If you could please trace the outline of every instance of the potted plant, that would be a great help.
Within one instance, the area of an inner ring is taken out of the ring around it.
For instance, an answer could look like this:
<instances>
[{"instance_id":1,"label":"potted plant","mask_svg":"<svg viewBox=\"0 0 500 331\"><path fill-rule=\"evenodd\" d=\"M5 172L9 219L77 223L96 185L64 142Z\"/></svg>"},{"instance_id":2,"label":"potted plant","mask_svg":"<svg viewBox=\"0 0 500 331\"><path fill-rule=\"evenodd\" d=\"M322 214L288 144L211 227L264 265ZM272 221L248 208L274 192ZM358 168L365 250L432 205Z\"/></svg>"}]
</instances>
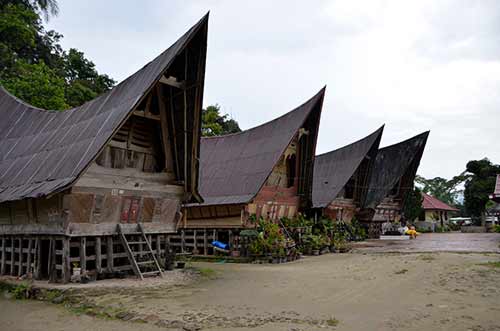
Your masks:
<instances>
[{"instance_id":1,"label":"potted plant","mask_svg":"<svg viewBox=\"0 0 500 331\"><path fill-rule=\"evenodd\" d=\"M77 276L77 277L81 275L81 268L79 266L78 262L73 262L73 276Z\"/></svg>"},{"instance_id":2,"label":"potted plant","mask_svg":"<svg viewBox=\"0 0 500 331\"><path fill-rule=\"evenodd\" d=\"M312 235L311 237L312 255L317 256L319 255L321 247L321 237L318 235Z\"/></svg>"}]
</instances>

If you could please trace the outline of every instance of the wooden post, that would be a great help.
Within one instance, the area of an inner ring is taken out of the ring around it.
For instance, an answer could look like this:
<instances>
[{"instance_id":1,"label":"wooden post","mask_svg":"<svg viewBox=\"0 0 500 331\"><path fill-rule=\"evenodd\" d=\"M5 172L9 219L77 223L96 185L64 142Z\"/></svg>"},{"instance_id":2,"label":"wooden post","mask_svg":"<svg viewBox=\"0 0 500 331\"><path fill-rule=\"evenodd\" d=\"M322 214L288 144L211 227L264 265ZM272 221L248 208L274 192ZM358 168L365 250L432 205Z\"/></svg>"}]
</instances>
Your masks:
<instances>
[{"instance_id":1,"label":"wooden post","mask_svg":"<svg viewBox=\"0 0 500 331\"><path fill-rule=\"evenodd\" d=\"M193 233L193 252L196 252L197 250L197 233L196 228ZM199 254L199 253L200 252L196 253Z\"/></svg>"},{"instance_id":2,"label":"wooden post","mask_svg":"<svg viewBox=\"0 0 500 331\"><path fill-rule=\"evenodd\" d=\"M86 237L81 237L80 242L80 266L83 273L85 273L87 268L86 263Z\"/></svg>"},{"instance_id":3,"label":"wooden post","mask_svg":"<svg viewBox=\"0 0 500 331\"><path fill-rule=\"evenodd\" d=\"M232 230L228 230L229 244L229 249L231 253L234 249L233 238L233 232Z\"/></svg>"},{"instance_id":4,"label":"wooden post","mask_svg":"<svg viewBox=\"0 0 500 331\"><path fill-rule=\"evenodd\" d=\"M107 253L106 251L107 257L107 268L108 272L113 272L114 266L113 246L113 238L112 236L108 236L107 239L107 246L106 244Z\"/></svg>"},{"instance_id":5,"label":"wooden post","mask_svg":"<svg viewBox=\"0 0 500 331\"><path fill-rule=\"evenodd\" d=\"M206 229L204 229L203 239L204 241L203 246L204 244L204 255L206 256L208 254L208 250L207 235Z\"/></svg>"},{"instance_id":6,"label":"wooden post","mask_svg":"<svg viewBox=\"0 0 500 331\"><path fill-rule=\"evenodd\" d=\"M6 251L6 247L5 243L6 241L5 237L2 237L2 253L0 265L0 275L2 275L5 273L5 269Z\"/></svg>"},{"instance_id":7,"label":"wooden post","mask_svg":"<svg viewBox=\"0 0 500 331\"><path fill-rule=\"evenodd\" d=\"M30 238L28 240L28 250L27 261L27 265L26 274L29 274L33 270L31 266L32 262L32 250L33 240L34 239Z\"/></svg>"},{"instance_id":8,"label":"wooden post","mask_svg":"<svg viewBox=\"0 0 500 331\"><path fill-rule=\"evenodd\" d=\"M70 252L69 254L70 248L69 239L65 237L62 241L63 245L62 249L61 264L62 269L61 270L62 281L65 283L69 282L71 273L69 263L70 265Z\"/></svg>"},{"instance_id":9,"label":"wooden post","mask_svg":"<svg viewBox=\"0 0 500 331\"><path fill-rule=\"evenodd\" d=\"M15 263L14 256L15 256L14 249L14 237L11 237L11 251L10 268L10 275L13 276L14 274L14 267Z\"/></svg>"},{"instance_id":10,"label":"wooden post","mask_svg":"<svg viewBox=\"0 0 500 331\"><path fill-rule=\"evenodd\" d=\"M161 255L161 237L158 233L158 235L156 235L156 249L157 257L159 258Z\"/></svg>"},{"instance_id":11,"label":"wooden post","mask_svg":"<svg viewBox=\"0 0 500 331\"><path fill-rule=\"evenodd\" d=\"M95 249L96 261L95 259L96 266L96 270L98 274L102 273L102 263L101 244L101 237L96 237L95 240Z\"/></svg>"},{"instance_id":12,"label":"wooden post","mask_svg":"<svg viewBox=\"0 0 500 331\"><path fill-rule=\"evenodd\" d=\"M18 276L19 278L22 274L23 268L23 241L22 237L19 239L18 240L19 245L18 252L19 250L18 267Z\"/></svg>"},{"instance_id":13,"label":"wooden post","mask_svg":"<svg viewBox=\"0 0 500 331\"><path fill-rule=\"evenodd\" d=\"M56 275L55 264L55 244L56 242L54 238L51 238L50 241L49 249L48 264L49 282L55 282Z\"/></svg>"},{"instance_id":14,"label":"wooden post","mask_svg":"<svg viewBox=\"0 0 500 331\"><path fill-rule=\"evenodd\" d=\"M185 245L185 233L183 228L181 231L181 253L184 253Z\"/></svg>"},{"instance_id":15,"label":"wooden post","mask_svg":"<svg viewBox=\"0 0 500 331\"><path fill-rule=\"evenodd\" d=\"M34 279L39 279L41 276L41 269L42 265L41 260L41 242L40 238L37 237L35 241L35 250L34 275Z\"/></svg>"}]
</instances>

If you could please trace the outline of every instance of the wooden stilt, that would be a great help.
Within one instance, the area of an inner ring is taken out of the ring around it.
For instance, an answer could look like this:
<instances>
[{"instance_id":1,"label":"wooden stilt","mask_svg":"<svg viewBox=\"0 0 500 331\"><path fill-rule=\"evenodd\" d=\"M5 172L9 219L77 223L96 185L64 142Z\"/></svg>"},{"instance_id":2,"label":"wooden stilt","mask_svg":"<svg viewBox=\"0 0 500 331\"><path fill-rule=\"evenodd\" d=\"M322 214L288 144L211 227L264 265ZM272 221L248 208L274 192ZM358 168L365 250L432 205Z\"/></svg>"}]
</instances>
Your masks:
<instances>
[{"instance_id":1,"label":"wooden stilt","mask_svg":"<svg viewBox=\"0 0 500 331\"><path fill-rule=\"evenodd\" d=\"M197 250L197 232L195 229L193 232L193 252L196 252ZM199 254L199 252L196 253Z\"/></svg>"},{"instance_id":2,"label":"wooden stilt","mask_svg":"<svg viewBox=\"0 0 500 331\"><path fill-rule=\"evenodd\" d=\"M229 236L228 234L229 241L228 239L229 243L228 241L229 246L229 250L232 251L234 250L234 245L233 241L234 237L233 236L233 232L232 230L228 230Z\"/></svg>"},{"instance_id":3,"label":"wooden stilt","mask_svg":"<svg viewBox=\"0 0 500 331\"><path fill-rule=\"evenodd\" d=\"M86 272L87 268L86 261L86 237L81 237L80 242L80 265L82 272Z\"/></svg>"},{"instance_id":4,"label":"wooden stilt","mask_svg":"<svg viewBox=\"0 0 500 331\"><path fill-rule=\"evenodd\" d=\"M22 270L23 272L23 239L21 238L19 239L18 240L18 265L17 276L19 277L23 275Z\"/></svg>"},{"instance_id":5,"label":"wooden stilt","mask_svg":"<svg viewBox=\"0 0 500 331\"><path fill-rule=\"evenodd\" d=\"M161 235L157 234L159 235L156 235L156 251L158 258L161 256Z\"/></svg>"},{"instance_id":6,"label":"wooden stilt","mask_svg":"<svg viewBox=\"0 0 500 331\"><path fill-rule=\"evenodd\" d=\"M203 238L204 242L203 246L204 244L204 254L205 256L208 255L208 246L207 233L206 229L204 229Z\"/></svg>"},{"instance_id":7,"label":"wooden stilt","mask_svg":"<svg viewBox=\"0 0 500 331\"><path fill-rule=\"evenodd\" d=\"M5 271L6 249L6 237L2 237L2 253L0 265L0 275L4 275Z\"/></svg>"},{"instance_id":8,"label":"wooden stilt","mask_svg":"<svg viewBox=\"0 0 500 331\"><path fill-rule=\"evenodd\" d=\"M184 253L185 251L185 234L184 230L185 229L181 230L181 253Z\"/></svg>"},{"instance_id":9,"label":"wooden stilt","mask_svg":"<svg viewBox=\"0 0 500 331\"><path fill-rule=\"evenodd\" d=\"M55 243L56 243L55 239L51 238L50 241L49 248L48 267L49 278L49 282L55 282L56 277L55 260Z\"/></svg>"},{"instance_id":10,"label":"wooden stilt","mask_svg":"<svg viewBox=\"0 0 500 331\"><path fill-rule=\"evenodd\" d=\"M14 275L15 259L15 249L14 244L15 240L14 237L11 237L11 250L10 267L10 275L12 276Z\"/></svg>"},{"instance_id":11,"label":"wooden stilt","mask_svg":"<svg viewBox=\"0 0 500 331\"><path fill-rule=\"evenodd\" d=\"M102 273L102 263L101 244L101 237L96 237L95 240L95 251L96 261L95 259L96 266L96 270L98 274Z\"/></svg>"},{"instance_id":12,"label":"wooden stilt","mask_svg":"<svg viewBox=\"0 0 500 331\"><path fill-rule=\"evenodd\" d=\"M34 239L30 238L28 240L28 248L27 261L26 274L28 274L32 272L33 271L32 266L32 250L33 240Z\"/></svg>"},{"instance_id":13,"label":"wooden stilt","mask_svg":"<svg viewBox=\"0 0 500 331\"><path fill-rule=\"evenodd\" d=\"M108 272L113 272L114 270L114 265L113 246L113 238L112 236L108 236L107 239L106 250L107 258L106 256L107 262L107 268Z\"/></svg>"},{"instance_id":14,"label":"wooden stilt","mask_svg":"<svg viewBox=\"0 0 500 331\"><path fill-rule=\"evenodd\" d=\"M41 277L41 269L42 265L41 260L41 242L40 238L36 238L35 243L35 250L34 273L34 279L40 279Z\"/></svg>"},{"instance_id":15,"label":"wooden stilt","mask_svg":"<svg viewBox=\"0 0 500 331\"><path fill-rule=\"evenodd\" d=\"M62 241L63 243L61 261L61 265L62 267L61 272L61 276L64 283L65 283L69 282L71 274L70 263L69 257L70 257L69 251L70 249L69 239L65 237Z\"/></svg>"}]
</instances>

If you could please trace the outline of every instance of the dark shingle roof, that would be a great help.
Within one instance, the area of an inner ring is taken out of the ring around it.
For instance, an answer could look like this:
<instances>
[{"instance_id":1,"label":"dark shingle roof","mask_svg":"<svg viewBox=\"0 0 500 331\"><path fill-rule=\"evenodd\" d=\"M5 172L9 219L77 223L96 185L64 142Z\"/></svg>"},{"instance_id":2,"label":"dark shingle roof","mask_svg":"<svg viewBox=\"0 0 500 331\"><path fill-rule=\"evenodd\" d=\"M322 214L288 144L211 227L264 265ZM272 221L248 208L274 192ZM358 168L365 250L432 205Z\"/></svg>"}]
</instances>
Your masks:
<instances>
[{"instance_id":1,"label":"dark shingle roof","mask_svg":"<svg viewBox=\"0 0 500 331\"><path fill-rule=\"evenodd\" d=\"M383 130L383 126L376 131L365 138L336 150L316 156L314 168L313 195L313 208L324 208L334 200L344 187L372 148L378 148Z\"/></svg>"},{"instance_id":2,"label":"dark shingle roof","mask_svg":"<svg viewBox=\"0 0 500 331\"><path fill-rule=\"evenodd\" d=\"M412 164L415 168L411 175L414 177L417 168L423 153L429 133L429 131L423 133L402 142L380 149L377 155L372 171L369 187L364 206L373 209L382 201L396 184L405 174ZM413 178L409 182L413 183Z\"/></svg>"},{"instance_id":3,"label":"dark shingle roof","mask_svg":"<svg viewBox=\"0 0 500 331\"><path fill-rule=\"evenodd\" d=\"M315 112L318 116L318 122L314 125L319 125L319 116L321 112L325 89L325 87L309 100L297 108L274 120L248 130L238 133L221 136L202 138L200 150L200 193L205 203L200 204L191 204L187 206L198 205L211 205L247 203L255 196L263 185L281 156L299 129L303 126L309 115ZM311 158L314 158L314 149L311 153Z\"/></svg>"},{"instance_id":4,"label":"dark shingle roof","mask_svg":"<svg viewBox=\"0 0 500 331\"><path fill-rule=\"evenodd\" d=\"M198 32L206 33L208 22L208 14L169 48L141 69L108 92L79 107L64 111L50 111L33 107L12 96L1 87L0 92L0 202L47 195L68 188L95 158L103 147L153 85L157 82L175 58Z\"/></svg>"}]
</instances>

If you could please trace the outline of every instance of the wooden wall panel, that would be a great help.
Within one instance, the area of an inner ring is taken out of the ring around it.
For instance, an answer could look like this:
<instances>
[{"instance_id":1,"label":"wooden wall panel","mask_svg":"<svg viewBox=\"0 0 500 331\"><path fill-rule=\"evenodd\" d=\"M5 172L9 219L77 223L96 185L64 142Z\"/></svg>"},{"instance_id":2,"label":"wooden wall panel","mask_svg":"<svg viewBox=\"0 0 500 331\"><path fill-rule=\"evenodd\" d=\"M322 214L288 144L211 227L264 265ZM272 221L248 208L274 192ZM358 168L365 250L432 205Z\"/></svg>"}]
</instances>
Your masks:
<instances>
[{"instance_id":1,"label":"wooden wall panel","mask_svg":"<svg viewBox=\"0 0 500 331\"><path fill-rule=\"evenodd\" d=\"M0 224L11 224L10 205L9 201L4 203L0 203Z\"/></svg>"},{"instance_id":2,"label":"wooden wall panel","mask_svg":"<svg viewBox=\"0 0 500 331\"><path fill-rule=\"evenodd\" d=\"M94 204L94 194L72 193L68 198L70 199L69 214L69 221L76 223L86 223L90 222L93 204Z\"/></svg>"},{"instance_id":3,"label":"wooden wall panel","mask_svg":"<svg viewBox=\"0 0 500 331\"><path fill-rule=\"evenodd\" d=\"M155 203L155 199L153 198L144 198L143 200L142 213L142 222L152 222L152 220L154 215Z\"/></svg>"}]
</instances>

